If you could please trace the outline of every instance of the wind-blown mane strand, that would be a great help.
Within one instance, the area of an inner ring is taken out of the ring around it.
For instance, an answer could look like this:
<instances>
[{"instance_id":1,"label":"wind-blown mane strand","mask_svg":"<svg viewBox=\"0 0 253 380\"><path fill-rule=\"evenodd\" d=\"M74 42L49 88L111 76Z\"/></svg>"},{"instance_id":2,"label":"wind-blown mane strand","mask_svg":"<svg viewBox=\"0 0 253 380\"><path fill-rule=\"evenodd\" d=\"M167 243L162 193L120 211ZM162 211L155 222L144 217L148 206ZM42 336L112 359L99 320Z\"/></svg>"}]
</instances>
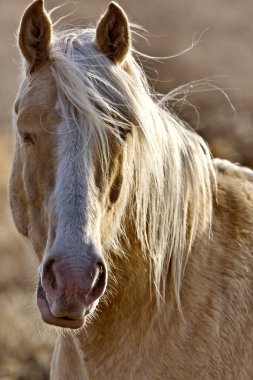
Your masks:
<instances>
[{"instance_id":1,"label":"wind-blown mane strand","mask_svg":"<svg viewBox=\"0 0 253 380\"><path fill-rule=\"evenodd\" d=\"M126 205L134 222L138 238L147 257L152 262L153 276L158 295L164 296L165 292L167 273L170 267L176 298L179 304L181 282L188 254L197 236L209 231L212 214L212 186L216 183L209 150L203 140L179 121L162 105L158 105L155 95L151 93L146 77L130 52L122 66L111 64L110 60L96 49L94 42L95 31L91 29L66 31L56 34L50 57L53 62L52 71L56 81L63 115L70 130L78 128L93 144L100 158L104 172L107 173L110 154L110 138L120 145L126 144L127 158L124 169L128 176L124 189L126 201L122 207L117 207L115 218L115 231L111 232L106 249L117 247L118 251L124 254L119 237L125 234L125 222L124 213ZM122 130L124 136L130 131L131 137L125 141L122 137Z\"/></svg>"}]
</instances>

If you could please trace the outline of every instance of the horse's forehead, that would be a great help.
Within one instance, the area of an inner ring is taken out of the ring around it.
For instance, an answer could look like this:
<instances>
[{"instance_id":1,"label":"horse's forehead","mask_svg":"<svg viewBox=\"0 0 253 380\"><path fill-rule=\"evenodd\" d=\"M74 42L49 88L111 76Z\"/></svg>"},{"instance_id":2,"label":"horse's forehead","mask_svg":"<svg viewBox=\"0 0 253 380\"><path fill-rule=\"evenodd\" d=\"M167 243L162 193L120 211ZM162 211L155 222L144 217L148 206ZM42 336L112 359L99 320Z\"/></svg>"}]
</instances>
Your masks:
<instances>
[{"instance_id":1,"label":"horse's forehead","mask_svg":"<svg viewBox=\"0 0 253 380\"><path fill-rule=\"evenodd\" d=\"M20 108L24 111L34 112L38 112L41 107L44 111L47 106L49 110L55 107L57 100L57 93L55 81L53 77L49 66L41 69L29 80L26 78L20 90L16 103L15 108Z\"/></svg>"}]
</instances>

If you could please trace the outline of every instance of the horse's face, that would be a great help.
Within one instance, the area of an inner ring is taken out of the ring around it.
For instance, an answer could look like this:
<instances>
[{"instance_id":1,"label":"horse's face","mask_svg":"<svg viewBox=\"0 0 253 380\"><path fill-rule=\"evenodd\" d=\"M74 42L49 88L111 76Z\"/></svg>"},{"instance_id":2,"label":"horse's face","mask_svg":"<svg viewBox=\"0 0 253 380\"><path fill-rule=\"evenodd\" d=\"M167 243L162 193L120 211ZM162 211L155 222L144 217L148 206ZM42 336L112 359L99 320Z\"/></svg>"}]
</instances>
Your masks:
<instances>
[{"instance_id":1,"label":"horse's face","mask_svg":"<svg viewBox=\"0 0 253 380\"><path fill-rule=\"evenodd\" d=\"M92 148L77 130L67 133L65 122L59 104L55 81L52 74L48 54L51 38L51 23L43 7L43 1L36 0L26 11L22 19L19 42L21 50L27 61L27 68L35 73L27 76L20 89L15 105L17 131L15 153L10 184L10 200L13 216L18 230L30 239L40 260L39 280L37 296L38 304L43 320L48 323L63 327L78 328L83 325L85 316L93 311L106 288L107 270L101 250L103 235L108 219L106 209L110 213L113 206L118 201L121 187L121 174L122 156L116 148L112 148L113 161L110 165L109 175L104 179L98 164L93 158ZM111 4L107 13L100 21L97 31L97 46L119 64L127 50L124 43L118 50L112 41L105 41L103 36L109 34L105 30L107 24L113 27L111 16L115 22L115 12L122 15L117 19L126 21L122 10ZM109 51L113 45L113 51ZM113 38L118 38L116 34Z\"/></svg>"}]
</instances>

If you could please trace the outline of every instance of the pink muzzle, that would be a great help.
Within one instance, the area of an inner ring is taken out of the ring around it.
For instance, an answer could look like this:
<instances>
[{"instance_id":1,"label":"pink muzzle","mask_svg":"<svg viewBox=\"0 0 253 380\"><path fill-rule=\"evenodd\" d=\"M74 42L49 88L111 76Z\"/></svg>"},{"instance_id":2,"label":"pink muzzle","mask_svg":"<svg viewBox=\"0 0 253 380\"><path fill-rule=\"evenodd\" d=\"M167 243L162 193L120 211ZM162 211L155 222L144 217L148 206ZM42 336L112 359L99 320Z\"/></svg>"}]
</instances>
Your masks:
<instances>
[{"instance_id":1,"label":"pink muzzle","mask_svg":"<svg viewBox=\"0 0 253 380\"><path fill-rule=\"evenodd\" d=\"M93 252L86 256L74 256L58 254L54 251L49 254L44 264L41 278L38 285L37 296L37 302L42 318L46 323L57 326L76 329L82 327L85 321L85 317L93 311L105 290L107 281L107 272L106 267L101 257L97 254Z\"/></svg>"}]
</instances>

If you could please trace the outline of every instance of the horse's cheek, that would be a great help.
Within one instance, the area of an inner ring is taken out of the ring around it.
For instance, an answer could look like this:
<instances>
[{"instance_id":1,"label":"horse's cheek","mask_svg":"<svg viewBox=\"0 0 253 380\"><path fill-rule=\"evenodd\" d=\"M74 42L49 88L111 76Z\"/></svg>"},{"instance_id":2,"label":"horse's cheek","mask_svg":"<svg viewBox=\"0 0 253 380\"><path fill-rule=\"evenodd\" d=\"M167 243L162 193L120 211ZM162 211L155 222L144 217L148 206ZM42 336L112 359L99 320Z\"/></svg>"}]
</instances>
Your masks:
<instances>
[{"instance_id":1,"label":"horse's cheek","mask_svg":"<svg viewBox=\"0 0 253 380\"><path fill-rule=\"evenodd\" d=\"M16 227L20 233L27 237L28 237L28 232L29 228L28 223L27 203L26 198L24 187L24 182L22 176L21 161L21 157L16 153L14 160L12 171L9 184L9 197L11 209L13 217Z\"/></svg>"}]
</instances>

